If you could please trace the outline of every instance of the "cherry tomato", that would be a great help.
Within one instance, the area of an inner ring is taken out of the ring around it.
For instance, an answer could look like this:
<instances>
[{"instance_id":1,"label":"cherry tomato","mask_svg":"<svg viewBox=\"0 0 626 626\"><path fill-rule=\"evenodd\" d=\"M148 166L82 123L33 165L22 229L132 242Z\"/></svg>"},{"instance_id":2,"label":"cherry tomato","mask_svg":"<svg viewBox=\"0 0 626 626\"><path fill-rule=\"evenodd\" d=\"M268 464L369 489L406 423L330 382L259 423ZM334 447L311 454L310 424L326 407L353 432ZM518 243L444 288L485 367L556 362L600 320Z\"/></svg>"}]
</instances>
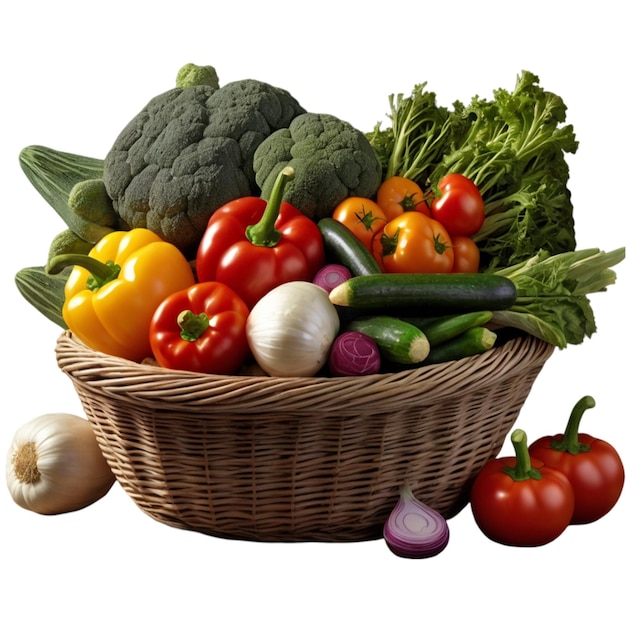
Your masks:
<instances>
[{"instance_id":1,"label":"cherry tomato","mask_svg":"<svg viewBox=\"0 0 626 626\"><path fill-rule=\"evenodd\" d=\"M402 273L449 273L452 269L454 262L454 256L451 239L444 227L437 221L417 211L410 211L402 214L385 225L375 236L372 242L372 252L383 272Z\"/></svg>"},{"instance_id":2,"label":"cherry tomato","mask_svg":"<svg viewBox=\"0 0 626 626\"><path fill-rule=\"evenodd\" d=\"M418 211L430 217L431 213L422 190L418 184L412 180L408 178L400 176L394 176L383 181L379 187L377 193L376 201L386 215L388 220L392 219L399 216L406 211Z\"/></svg>"},{"instance_id":3,"label":"cherry tomato","mask_svg":"<svg viewBox=\"0 0 626 626\"><path fill-rule=\"evenodd\" d=\"M624 466L615 448L607 442L589 435L577 433L583 410L595 406L595 401L586 395L574 407L564 434L542 437L529 446L530 454L552 468L559 470L567 476L574 490L575 496L575 507L571 524L584 524L598 520L610 511L617 502L624 486L625 474Z\"/></svg>"},{"instance_id":4,"label":"cherry tomato","mask_svg":"<svg viewBox=\"0 0 626 626\"><path fill-rule=\"evenodd\" d=\"M387 224L387 216L380 206L372 200L367 198L353 196L345 199L334 209L332 217L343 224L356 235L359 240L369 249L374 235Z\"/></svg>"},{"instance_id":5,"label":"cherry tomato","mask_svg":"<svg viewBox=\"0 0 626 626\"><path fill-rule=\"evenodd\" d=\"M430 209L433 218L441 222L451 235L471 236L477 233L483 225L485 218L485 207L483 199L477 186L470 179L460 174L452 173L442 177L437 186L438 192L432 202Z\"/></svg>"},{"instance_id":6,"label":"cherry tomato","mask_svg":"<svg viewBox=\"0 0 626 626\"><path fill-rule=\"evenodd\" d=\"M517 428L511 436L516 453L514 457L503 457L488 461L476 478L472 486L470 498L472 512L479 528L490 540L507 545L525 547L544 545L557 538L568 526L572 517L575 503L573 486L562 472L544 465L541 461L530 457L525 432Z\"/></svg>"},{"instance_id":7,"label":"cherry tomato","mask_svg":"<svg viewBox=\"0 0 626 626\"><path fill-rule=\"evenodd\" d=\"M480 251L476 243L470 237L460 236L452 236L451 239L454 256L454 261L452 273L478 273L480 265Z\"/></svg>"}]
</instances>

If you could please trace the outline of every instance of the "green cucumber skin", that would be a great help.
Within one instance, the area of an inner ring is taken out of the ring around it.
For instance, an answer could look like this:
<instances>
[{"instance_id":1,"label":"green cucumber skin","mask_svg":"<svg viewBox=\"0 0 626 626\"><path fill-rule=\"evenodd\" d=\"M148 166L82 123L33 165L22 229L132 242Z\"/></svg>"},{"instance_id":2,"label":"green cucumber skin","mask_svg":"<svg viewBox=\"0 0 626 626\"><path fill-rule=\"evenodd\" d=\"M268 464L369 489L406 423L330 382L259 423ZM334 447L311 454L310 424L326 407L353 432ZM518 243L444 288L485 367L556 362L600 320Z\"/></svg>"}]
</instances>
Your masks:
<instances>
[{"instance_id":1,"label":"green cucumber skin","mask_svg":"<svg viewBox=\"0 0 626 626\"><path fill-rule=\"evenodd\" d=\"M427 338L421 330L408 322L390 316L375 316L373 317L353 320L347 325L348 330L361 332L375 341L384 357L393 362L401 364L415 364L422 361L426 357L430 350ZM419 357L412 356L412 351L418 346L421 353Z\"/></svg>"},{"instance_id":2,"label":"green cucumber skin","mask_svg":"<svg viewBox=\"0 0 626 626\"><path fill-rule=\"evenodd\" d=\"M422 330L426 336L432 348L452 339L469 329L487 324L492 318L494 314L490 311L478 311L445 316L440 316L432 318L407 318L404 320L413 324Z\"/></svg>"},{"instance_id":3,"label":"green cucumber skin","mask_svg":"<svg viewBox=\"0 0 626 626\"><path fill-rule=\"evenodd\" d=\"M66 268L61 273L54 275L48 274L44 267L27 267L18 271L15 276L15 282L18 290L27 302L53 323L65 330L67 326L63 318L62 310L65 299L65 284L71 272L71 267Z\"/></svg>"},{"instance_id":4,"label":"green cucumber skin","mask_svg":"<svg viewBox=\"0 0 626 626\"><path fill-rule=\"evenodd\" d=\"M473 327L456 336L452 339L432 348L429 354L419 365L428 365L454 361L484 353L493 347L497 338L495 332L483 327Z\"/></svg>"},{"instance_id":5,"label":"green cucumber skin","mask_svg":"<svg viewBox=\"0 0 626 626\"><path fill-rule=\"evenodd\" d=\"M373 256L358 238L345 226L333 218L328 217L318 220L318 226L325 246L330 255L336 258L336 260L348 268L354 276L380 274L381 270Z\"/></svg>"},{"instance_id":6,"label":"green cucumber skin","mask_svg":"<svg viewBox=\"0 0 626 626\"><path fill-rule=\"evenodd\" d=\"M495 311L508 309L515 303L517 296L515 284L506 277L490 274L390 274L356 276L346 281L345 287L348 291L348 307L364 309L394 311L394 316L399 311L404 311L403 316L428 316L438 314L472 312L487 310Z\"/></svg>"}]
</instances>

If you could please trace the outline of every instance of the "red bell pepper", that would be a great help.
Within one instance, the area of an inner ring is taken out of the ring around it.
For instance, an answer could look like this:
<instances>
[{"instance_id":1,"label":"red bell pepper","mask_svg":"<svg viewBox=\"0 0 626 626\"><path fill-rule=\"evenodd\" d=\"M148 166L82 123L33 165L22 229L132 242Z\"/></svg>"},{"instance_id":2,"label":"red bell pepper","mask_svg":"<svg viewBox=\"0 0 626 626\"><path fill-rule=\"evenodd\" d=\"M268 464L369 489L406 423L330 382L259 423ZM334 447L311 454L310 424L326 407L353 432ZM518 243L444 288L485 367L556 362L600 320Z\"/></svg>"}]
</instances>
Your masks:
<instances>
[{"instance_id":1,"label":"red bell pepper","mask_svg":"<svg viewBox=\"0 0 626 626\"><path fill-rule=\"evenodd\" d=\"M506 545L530 547L543 545L557 538L569 525L574 509L574 492L571 484L564 474L529 456L526 433L518 428L510 435L515 451L515 457L502 457L488 461L473 482L470 498L471 509L478 526L489 539Z\"/></svg>"},{"instance_id":2,"label":"red bell pepper","mask_svg":"<svg viewBox=\"0 0 626 626\"><path fill-rule=\"evenodd\" d=\"M161 366L172 369L227 375L235 374L250 354L246 334L246 325L249 309L240 297L227 285L212 281L197 284L169 296L162 302L153 315L150 328L150 343L155 358Z\"/></svg>"},{"instance_id":3,"label":"red bell pepper","mask_svg":"<svg viewBox=\"0 0 626 626\"><path fill-rule=\"evenodd\" d=\"M324 262L324 249L322 237L316 223L307 217L291 204L282 201L285 185L294 175L294 170L288 167L280 172L267 202L259 197L243 197L228 203L220 208L211 216L197 253L196 268L199 281L217 281L227 284L235 290L250 308L264 295L282 283L299 280L311 281Z\"/></svg>"},{"instance_id":4,"label":"red bell pepper","mask_svg":"<svg viewBox=\"0 0 626 626\"><path fill-rule=\"evenodd\" d=\"M596 402L591 396L584 396L573 408L564 433L553 436L542 437L529 446L530 454L550 467L557 469L566 475L573 487L575 495L575 508L571 524L583 524L595 521L609 512L617 502L624 486L625 474L624 466L617 451L607 442L587 434L579 434L580 421L586 409L594 407Z\"/></svg>"}]
</instances>

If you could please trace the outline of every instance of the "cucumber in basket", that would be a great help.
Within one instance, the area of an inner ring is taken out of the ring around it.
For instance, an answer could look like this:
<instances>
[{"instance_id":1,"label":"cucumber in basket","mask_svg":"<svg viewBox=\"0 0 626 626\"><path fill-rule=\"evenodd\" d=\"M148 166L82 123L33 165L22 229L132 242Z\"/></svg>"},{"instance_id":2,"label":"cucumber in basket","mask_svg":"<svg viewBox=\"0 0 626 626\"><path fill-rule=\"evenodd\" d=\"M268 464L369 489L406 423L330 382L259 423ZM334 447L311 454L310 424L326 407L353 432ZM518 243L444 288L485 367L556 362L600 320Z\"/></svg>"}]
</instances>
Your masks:
<instances>
[{"instance_id":1,"label":"cucumber in basket","mask_svg":"<svg viewBox=\"0 0 626 626\"><path fill-rule=\"evenodd\" d=\"M419 274L388 273L356 276L347 280L333 289L329 296L334 305L360 310L396 312L401 310L404 315L425 315L446 314L488 310L493 311L508 309L515 303L517 296L515 284L509 279L498 275L477 273L473 274Z\"/></svg>"},{"instance_id":2,"label":"cucumber in basket","mask_svg":"<svg viewBox=\"0 0 626 626\"><path fill-rule=\"evenodd\" d=\"M430 345L426 336L419 328L408 322L394 317L381 315L362 319L353 320L347 325L348 330L360 332L366 335L375 341L382 355L390 361L401 364L416 364L422 362L428 355L430 351Z\"/></svg>"}]
</instances>

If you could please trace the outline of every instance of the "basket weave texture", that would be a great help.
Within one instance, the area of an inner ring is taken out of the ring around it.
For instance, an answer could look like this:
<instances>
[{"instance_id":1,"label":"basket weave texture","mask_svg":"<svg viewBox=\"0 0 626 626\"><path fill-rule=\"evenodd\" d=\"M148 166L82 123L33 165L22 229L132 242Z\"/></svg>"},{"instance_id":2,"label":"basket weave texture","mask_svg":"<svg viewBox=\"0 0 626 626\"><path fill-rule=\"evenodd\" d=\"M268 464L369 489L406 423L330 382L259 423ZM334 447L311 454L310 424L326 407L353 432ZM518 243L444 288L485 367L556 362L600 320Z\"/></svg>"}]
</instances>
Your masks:
<instances>
[{"instance_id":1,"label":"basket weave texture","mask_svg":"<svg viewBox=\"0 0 626 626\"><path fill-rule=\"evenodd\" d=\"M227 538L267 541L357 541L381 538L383 525L398 499L399 487L406 483L420 500L450 518L467 504L471 482L484 463L499 452L553 346L531 337L518 337L482 355L453 362L394 373L344 378L287 378L252 376L217 376L175 371L131 362L92 351L66 332L59 337L56 349L58 366L70 377L105 456L120 485L145 513L166 525Z\"/></svg>"}]
</instances>

